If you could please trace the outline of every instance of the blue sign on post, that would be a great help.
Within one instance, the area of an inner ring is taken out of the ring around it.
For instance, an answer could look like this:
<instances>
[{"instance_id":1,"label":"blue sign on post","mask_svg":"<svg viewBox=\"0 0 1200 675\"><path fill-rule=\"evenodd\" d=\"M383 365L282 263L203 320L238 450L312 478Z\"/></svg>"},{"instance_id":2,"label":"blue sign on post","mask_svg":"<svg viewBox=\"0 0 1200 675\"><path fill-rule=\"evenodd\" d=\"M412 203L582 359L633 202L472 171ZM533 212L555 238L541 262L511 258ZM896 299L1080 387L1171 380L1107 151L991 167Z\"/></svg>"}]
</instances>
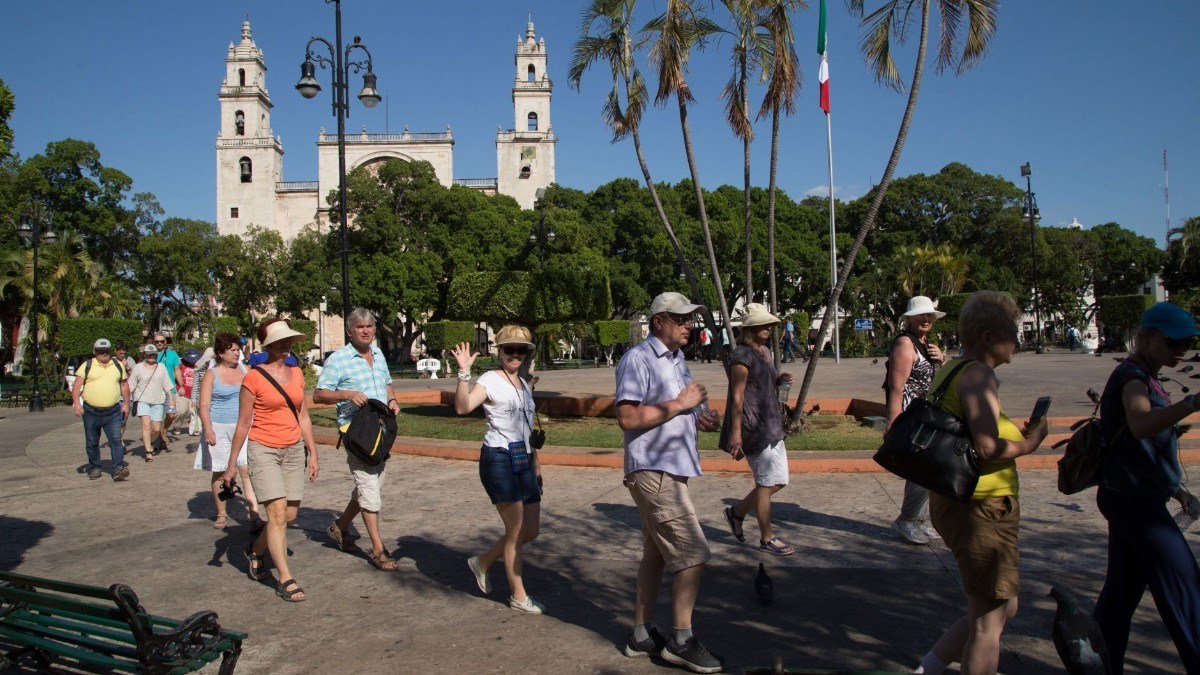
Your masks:
<instances>
[{"instance_id":1,"label":"blue sign on post","mask_svg":"<svg viewBox=\"0 0 1200 675\"><path fill-rule=\"evenodd\" d=\"M866 331L873 330L873 319L865 318L855 319L855 330L862 331Z\"/></svg>"}]
</instances>

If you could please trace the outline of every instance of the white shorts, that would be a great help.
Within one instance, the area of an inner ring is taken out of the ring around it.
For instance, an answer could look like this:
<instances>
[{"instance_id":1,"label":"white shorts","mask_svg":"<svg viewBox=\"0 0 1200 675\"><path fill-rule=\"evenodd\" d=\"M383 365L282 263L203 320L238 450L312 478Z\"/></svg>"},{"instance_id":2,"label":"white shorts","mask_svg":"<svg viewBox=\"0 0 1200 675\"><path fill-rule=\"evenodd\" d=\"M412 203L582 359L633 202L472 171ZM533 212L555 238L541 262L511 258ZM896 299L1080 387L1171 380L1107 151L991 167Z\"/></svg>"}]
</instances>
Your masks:
<instances>
[{"instance_id":1,"label":"white shorts","mask_svg":"<svg viewBox=\"0 0 1200 675\"><path fill-rule=\"evenodd\" d=\"M787 454L783 440L768 446L761 452L754 455L747 455L746 460L751 469L755 484L759 486L769 487L777 485L787 485L789 481L789 474Z\"/></svg>"},{"instance_id":2,"label":"white shorts","mask_svg":"<svg viewBox=\"0 0 1200 675\"><path fill-rule=\"evenodd\" d=\"M202 436L197 452L194 465L194 469L214 472L225 470L229 463L233 437L236 429L236 423L222 424L213 422L212 429L216 437L216 444L210 447ZM245 466L247 462L247 445L245 441L239 451L236 463L237 467Z\"/></svg>"},{"instance_id":3,"label":"white shorts","mask_svg":"<svg viewBox=\"0 0 1200 675\"><path fill-rule=\"evenodd\" d=\"M347 460L355 487L352 493L352 499L356 501L362 510L377 513L381 510L381 490L385 475L386 462L373 466L364 463L351 453L346 452Z\"/></svg>"}]
</instances>

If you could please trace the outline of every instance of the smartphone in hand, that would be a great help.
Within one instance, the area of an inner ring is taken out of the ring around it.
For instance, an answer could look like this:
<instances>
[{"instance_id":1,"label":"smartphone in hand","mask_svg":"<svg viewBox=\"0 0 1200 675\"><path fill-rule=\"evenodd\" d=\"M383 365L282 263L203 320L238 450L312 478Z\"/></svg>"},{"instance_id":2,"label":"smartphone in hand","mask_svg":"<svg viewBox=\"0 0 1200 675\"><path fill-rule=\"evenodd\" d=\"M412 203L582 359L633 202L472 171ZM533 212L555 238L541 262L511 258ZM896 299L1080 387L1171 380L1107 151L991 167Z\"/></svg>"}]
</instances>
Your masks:
<instances>
[{"instance_id":1,"label":"smartphone in hand","mask_svg":"<svg viewBox=\"0 0 1200 675\"><path fill-rule=\"evenodd\" d=\"M1044 396L1038 398L1032 411L1029 418L1029 426L1033 428L1042 418L1046 417L1052 401L1052 397L1048 396Z\"/></svg>"}]
</instances>

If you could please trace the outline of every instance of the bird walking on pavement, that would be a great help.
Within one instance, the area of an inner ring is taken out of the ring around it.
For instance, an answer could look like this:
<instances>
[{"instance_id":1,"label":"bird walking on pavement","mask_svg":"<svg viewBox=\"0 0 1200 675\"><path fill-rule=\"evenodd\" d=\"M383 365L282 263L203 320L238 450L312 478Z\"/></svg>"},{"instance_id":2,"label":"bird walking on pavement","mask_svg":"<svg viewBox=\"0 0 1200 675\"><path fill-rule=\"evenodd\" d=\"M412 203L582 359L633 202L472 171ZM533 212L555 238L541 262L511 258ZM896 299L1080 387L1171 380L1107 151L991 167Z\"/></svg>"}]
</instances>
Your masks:
<instances>
[{"instance_id":1,"label":"bird walking on pavement","mask_svg":"<svg viewBox=\"0 0 1200 675\"><path fill-rule=\"evenodd\" d=\"M764 564L761 561L758 566L758 571L755 577L754 586L755 593L764 606L771 606L773 603L773 582L766 572Z\"/></svg>"},{"instance_id":2,"label":"bird walking on pavement","mask_svg":"<svg viewBox=\"0 0 1200 675\"><path fill-rule=\"evenodd\" d=\"M879 359L877 357L870 362L872 364L870 365L875 365L878 363Z\"/></svg>"},{"instance_id":3,"label":"bird walking on pavement","mask_svg":"<svg viewBox=\"0 0 1200 675\"><path fill-rule=\"evenodd\" d=\"M1187 373L1193 371L1195 367L1192 365L1187 365L1177 369L1177 372L1183 373Z\"/></svg>"},{"instance_id":4,"label":"bird walking on pavement","mask_svg":"<svg viewBox=\"0 0 1200 675\"><path fill-rule=\"evenodd\" d=\"M1106 675L1111 672L1110 658L1099 626L1092 616L1080 611L1074 599L1068 592L1054 586L1048 594L1057 601L1057 608L1053 624L1052 636L1057 651L1069 675Z\"/></svg>"}]
</instances>

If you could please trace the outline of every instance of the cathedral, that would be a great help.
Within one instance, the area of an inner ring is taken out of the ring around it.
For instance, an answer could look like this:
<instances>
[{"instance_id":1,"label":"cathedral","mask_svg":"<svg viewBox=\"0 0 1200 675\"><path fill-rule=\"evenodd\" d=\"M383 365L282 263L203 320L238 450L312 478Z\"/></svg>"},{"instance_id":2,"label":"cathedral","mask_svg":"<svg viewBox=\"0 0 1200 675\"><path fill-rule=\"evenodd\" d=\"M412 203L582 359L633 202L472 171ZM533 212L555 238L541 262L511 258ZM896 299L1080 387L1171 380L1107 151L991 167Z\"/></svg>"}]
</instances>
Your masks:
<instances>
[{"instance_id":1,"label":"cathedral","mask_svg":"<svg viewBox=\"0 0 1200 675\"><path fill-rule=\"evenodd\" d=\"M265 81L266 66L263 52L254 44L249 21L243 22L240 43L227 47L226 74L218 95L221 120L216 143L216 222L220 234L242 234L250 224L278 231L286 242L310 224L332 219L323 197L338 187L338 136L321 129L317 135L318 174L315 180L284 181L282 140L271 131L272 102ZM550 116L552 82L548 76L545 39L537 39L533 22L529 20L523 38L518 39L514 56L515 74L512 88L513 128L496 132L497 175L493 178L455 178L453 158L454 138L449 124L444 131L387 133L347 132L345 139L347 171L393 159L429 161L442 185L461 185L489 194L511 195L522 208L533 209L538 189L548 187L555 179L555 137Z\"/></svg>"}]
</instances>

